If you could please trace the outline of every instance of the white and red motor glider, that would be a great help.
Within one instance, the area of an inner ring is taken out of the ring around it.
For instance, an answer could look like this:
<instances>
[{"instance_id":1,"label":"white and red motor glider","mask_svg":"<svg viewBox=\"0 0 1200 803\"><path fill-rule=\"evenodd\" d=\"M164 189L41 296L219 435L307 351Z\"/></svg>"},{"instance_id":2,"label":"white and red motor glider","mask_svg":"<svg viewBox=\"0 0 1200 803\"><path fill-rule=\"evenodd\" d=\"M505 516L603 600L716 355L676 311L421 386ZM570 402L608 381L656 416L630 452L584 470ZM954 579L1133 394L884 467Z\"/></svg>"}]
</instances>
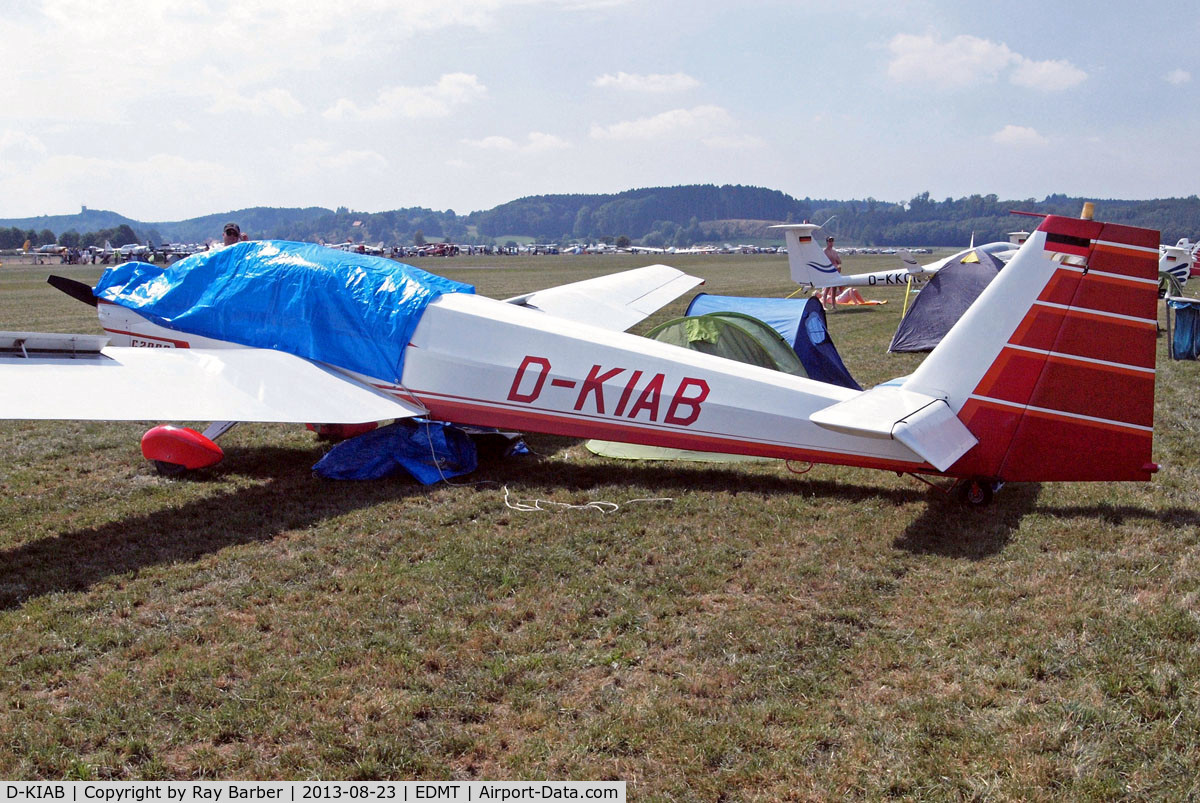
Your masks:
<instances>
[{"instance_id":1,"label":"white and red motor glider","mask_svg":"<svg viewBox=\"0 0 1200 803\"><path fill-rule=\"evenodd\" d=\"M322 422L355 424L420 415L446 421L694 450L762 456L953 478L971 502L984 503L1001 481L1148 481L1157 468L1151 460L1156 343L1158 232L1085 219L1049 216L915 372L864 391L856 391L672 346L621 331L700 281L663 266L641 269L500 301L456 291L435 295L398 348L403 360L393 376L373 376L343 365L158 325L128 308L102 302L98 309L109 338L9 332L0 335L0 418L23 419ZM194 430L161 430L144 451L151 459L193 466L220 459L220 447ZM270 282L270 259L254 264L255 282ZM270 251L276 243L236 245ZM186 259L166 270L188 270Z\"/></svg>"}]
</instances>

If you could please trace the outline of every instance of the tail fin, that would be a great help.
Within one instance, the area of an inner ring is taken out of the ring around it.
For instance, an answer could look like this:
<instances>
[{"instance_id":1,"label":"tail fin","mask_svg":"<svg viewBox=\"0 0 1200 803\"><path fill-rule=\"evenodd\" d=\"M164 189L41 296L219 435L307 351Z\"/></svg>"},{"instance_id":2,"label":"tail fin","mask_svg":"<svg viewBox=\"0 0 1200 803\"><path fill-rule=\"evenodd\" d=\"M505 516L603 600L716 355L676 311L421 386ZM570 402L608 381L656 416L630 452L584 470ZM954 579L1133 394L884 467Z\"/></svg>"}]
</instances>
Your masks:
<instances>
[{"instance_id":1,"label":"tail fin","mask_svg":"<svg viewBox=\"0 0 1200 803\"><path fill-rule=\"evenodd\" d=\"M1164 246L1161 251L1158 267L1160 273L1168 273L1176 279L1182 287L1191 276L1192 259L1190 251L1186 247L1174 246Z\"/></svg>"},{"instance_id":2,"label":"tail fin","mask_svg":"<svg viewBox=\"0 0 1200 803\"><path fill-rule=\"evenodd\" d=\"M813 232L821 227L814 224L779 224L770 228L783 230L787 249L790 273L792 280L799 284L816 288L838 286L839 271L825 254L823 248L813 239Z\"/></svg>"},{"instance_id":3,"label":"tail fin","mask_svg":"<svg viewBox=\"0 0 1200 803\"><path fill-rule=\"evenodd\" d=\"M945 398L980 442L949 470L949 474L985 476L1017 481L1147 480L1156 468L1151 460L1157 321L1158 231L1049 215L920 367L904 381L903 388Z\"/></svg>"}]
</instances>

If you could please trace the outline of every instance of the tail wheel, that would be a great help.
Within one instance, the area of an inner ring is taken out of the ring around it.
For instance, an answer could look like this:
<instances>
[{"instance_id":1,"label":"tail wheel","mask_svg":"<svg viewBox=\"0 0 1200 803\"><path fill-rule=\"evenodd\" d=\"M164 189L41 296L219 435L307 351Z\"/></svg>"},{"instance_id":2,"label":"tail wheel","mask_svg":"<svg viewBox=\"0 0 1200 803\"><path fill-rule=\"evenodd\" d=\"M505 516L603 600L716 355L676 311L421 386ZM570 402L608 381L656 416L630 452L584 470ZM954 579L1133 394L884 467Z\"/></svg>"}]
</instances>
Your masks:
<instances>
[{"instance_id":1,"label":"tail wheel","mask_svg":"<svg viewBox=\"0 0 1200 803\"><path fill-rule=\"evenodd\" d=\"M971 507L983 507L988 505L992 502L994 493L994 483L990 480L978 477L974 477L965 481L959 486L958 495L960 500Z\"/></svg>"}]
</instances>

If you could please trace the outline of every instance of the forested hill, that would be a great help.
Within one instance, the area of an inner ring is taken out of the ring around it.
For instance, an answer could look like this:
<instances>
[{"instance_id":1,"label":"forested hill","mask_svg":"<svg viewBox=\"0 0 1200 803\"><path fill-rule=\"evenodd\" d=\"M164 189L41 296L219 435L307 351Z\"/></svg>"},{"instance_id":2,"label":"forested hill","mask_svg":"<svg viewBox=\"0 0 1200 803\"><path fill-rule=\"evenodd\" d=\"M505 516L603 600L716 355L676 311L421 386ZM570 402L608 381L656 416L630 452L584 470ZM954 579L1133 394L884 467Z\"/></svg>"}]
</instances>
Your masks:
<instances>
[{"instance_id":1,"label":"forested hill","mask_svg":"<svg viewBox=\"0 0 1200 803\"><path fill-rule=\"evenodd\" d=\"M1012 215L1015 211L1078 217L1086 200L1095 202L1095 219L1160 230L1162 242L1173 244L1182 237L1200 239L1200 197L1147 200L1106 200L1053 195L1044 199L1000 200L994 195L949 199L939 202L923 193L904 203L886 203L869 200L835 202L815 208L813 220L819 222L836 215L829 227L847 244L956 246L968 242L973 235L975 242L1002 240L1010 230L1035 228L1037 220Z\"/></svg>"},{"instance_id":2,"label":"forested hill","mask_svg":"<svg viewBox=\"0 0 1200 803\"><path fill-rule=\"evenodd\" d=\"M0 249L19 247L27 238L35 245L56 241L65 245L101 243L107 238L161 242L200 242L219 237L223 222L235 220L250 237L309 241L379 243L397 245L448 240L459 243L505 243L509 238L524 237L550 243L627 239L638 244L661 247L728 242L780 243L782 239L766 228L770 223L810 221L821 223L845 245L899 245L962 246L974 237L976 243L1004 239L1007 231L1036 226L1035 220L1012 216L1011 210L1077 216L1085 200L1095 201L1097 219L1161 230L1163 242L1172 243L1183 237L1200 240L1200 200L1196 197L1149 200L1103 200L1054 195L1043 199L1001 200L994 194L936 201L926 192L906 201L798 199L777 190L745 186L692 185L637 189L614 194L545 195L522 198L488 210L458 216L453 210L407 208L375 213L356 212L345 207L289 209L255 207L176 222L137 222L113 212L84 209L76 215L0 220Z\"/></svg>"},{"instance_id":3,"label":"forested hill","mask_svg":"<svg viewBox=\"0 0 1200 803\"><path fill-rule=\"evenodd\" d=\"M640 239L657 232L673 236L680 227L695 227L706 221L741 219L748 220L796 221L811 217L814 202L798 200L779 191L755 187L737 186L692 185L638 189L611 195L546 195L521 198L486 211L473 213L468 219L482 235L496 237L517 233L531 235L548 242L624 235Z\"/></svg>"},{"instance_id":4,"label":"forested hill","mask_svg":"<svg viewBox=\"0 0 1200 803\"><path fill-rule=\"evenodd\" d=\"M778 191L752 187L699 185L635 190L614 195L549 195L524 198L469 217L480 233L494 238L518 233L547 241L625 236L649 246L691 245L697 242L763 238L763 221L828 223L827 229L848 245L906 245L961 246L974 238L977 243L1004 239L1007 232L1036 225L1035 221L1012 215L1013 211L1078 216L1085 200L1094 200L1098 219L1161 230L1163 242L1173 243L1180 238L1200 239L1200 198L1138 201L1085 199L1055 194L1044 199L1002 200L993 194L938 201L923 193L905 202L886 202L873 199L843 201L794 198Z\"/></svg>"}]
</instances>

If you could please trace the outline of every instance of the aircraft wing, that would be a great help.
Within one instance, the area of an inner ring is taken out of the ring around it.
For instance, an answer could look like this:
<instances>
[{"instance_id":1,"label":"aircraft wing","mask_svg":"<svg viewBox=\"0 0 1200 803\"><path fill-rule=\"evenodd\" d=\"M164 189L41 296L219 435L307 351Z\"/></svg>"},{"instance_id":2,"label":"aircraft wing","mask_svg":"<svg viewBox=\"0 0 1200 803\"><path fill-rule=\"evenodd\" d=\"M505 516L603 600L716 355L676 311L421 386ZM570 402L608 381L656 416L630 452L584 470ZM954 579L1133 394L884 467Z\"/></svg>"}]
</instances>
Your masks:
<instances>
[{"instance_id":1,"label":"aircraft wing","mask_svg":"<svg viewBox=\"0 0 1200 803\"><path fill-rule=\"evenodd\" d=\"M534 308L559 317L616 331L624 331L704 281L665 265L654 265L551 288L508 299L508 303Z\"/></svg>"},{"instance_id":2,"label":"aircraft wing","mask_svg":"<svg viewBox=\"0 0 1200 803\"><path fill-rule=\"evenodd\" d=\"M3 332L0 341L0 419L43 419L359 423L420 415L426 410L400 401L335 370L293 355L268 349L168 349L113 347L101 348L106 338L98 337Z\"/></svg>"}]
</instances>

